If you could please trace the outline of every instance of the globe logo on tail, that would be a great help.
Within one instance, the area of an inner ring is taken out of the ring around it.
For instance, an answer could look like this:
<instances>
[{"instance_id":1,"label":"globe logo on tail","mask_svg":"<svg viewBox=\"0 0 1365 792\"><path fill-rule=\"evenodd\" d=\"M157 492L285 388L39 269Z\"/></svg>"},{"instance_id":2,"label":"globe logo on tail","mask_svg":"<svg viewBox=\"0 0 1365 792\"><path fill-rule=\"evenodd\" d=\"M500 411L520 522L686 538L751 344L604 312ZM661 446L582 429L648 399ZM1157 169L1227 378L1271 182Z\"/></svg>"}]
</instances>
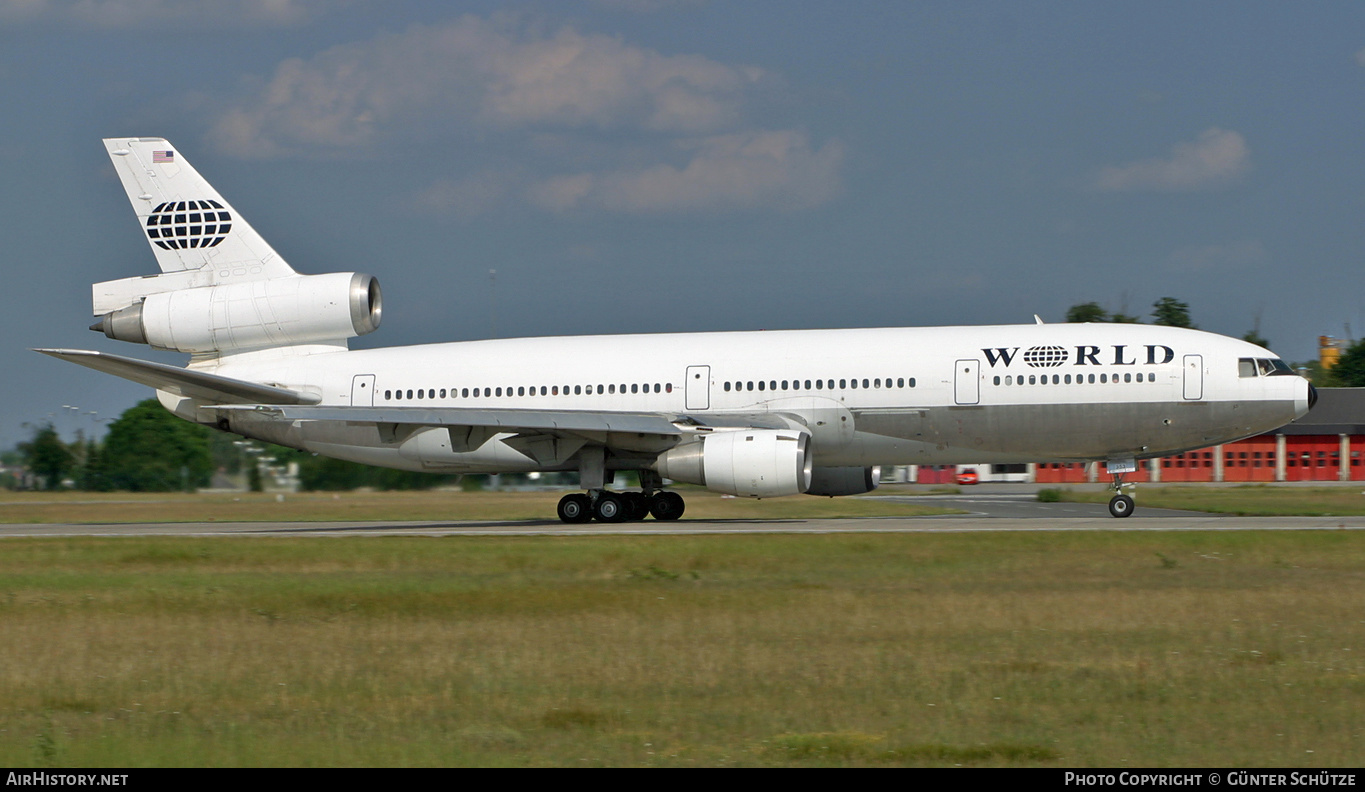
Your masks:
<instances>
[{"instance_id":1,"label":"globe logo on tail","mask_svg":"<svg viewBox=\"0 0 1365 792\"><path fill-rule=\"evenodd\" d=\"M214 247L221 243L231 229L231 215L219 202L211 200L165 202L156 207L146 221L146 228L149 239L164 250Z\"/></svg>"}]
</instances>

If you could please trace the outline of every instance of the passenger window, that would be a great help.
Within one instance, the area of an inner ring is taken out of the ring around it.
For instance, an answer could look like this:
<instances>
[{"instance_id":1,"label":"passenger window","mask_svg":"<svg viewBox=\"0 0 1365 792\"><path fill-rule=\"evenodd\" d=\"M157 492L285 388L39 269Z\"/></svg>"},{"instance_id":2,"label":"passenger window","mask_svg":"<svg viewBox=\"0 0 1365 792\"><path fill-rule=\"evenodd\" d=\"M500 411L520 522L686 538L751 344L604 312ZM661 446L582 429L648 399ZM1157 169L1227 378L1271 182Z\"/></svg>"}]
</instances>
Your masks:
<instances>
[{"instance_id":1,"label":"passenger window","mask_svg":"<svg viewBox=\"0 0 1365 792\"><path fill-rule=\"evenodd\" d=\"M912 377L913 378L909 378L908 383L910 388L912 388L916 387L916 379Z\"/></svg>"},{"instance_id":2,"label":"passenger window","mask_svg":"<svg viewBox=\"0 0 1365 792\"><path fill-rule=\"evenodd\" d=\"M388 400L392 399L392 391L390 390L386 390L385 393L385 399Z\"/></svg>"},{"instance_id":3,"label":"passenger window","mask_svg":"<svg viewBox=\"0 0 1365 792\"><path fill-rule=\"evenodd\" d=\"M763 381L759 381L758 384L758 390L760 391L764 391L765 389L765 382Z\"/></svg>"}]
</instances>

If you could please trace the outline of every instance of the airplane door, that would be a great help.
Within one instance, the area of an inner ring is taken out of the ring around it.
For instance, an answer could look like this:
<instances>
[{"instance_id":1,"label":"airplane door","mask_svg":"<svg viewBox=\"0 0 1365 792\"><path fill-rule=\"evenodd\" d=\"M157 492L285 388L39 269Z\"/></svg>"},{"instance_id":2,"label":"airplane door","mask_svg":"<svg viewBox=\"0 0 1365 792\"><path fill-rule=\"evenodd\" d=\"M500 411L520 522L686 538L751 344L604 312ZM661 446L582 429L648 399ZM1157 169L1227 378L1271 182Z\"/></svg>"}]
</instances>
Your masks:
<instances>
[{"instance_id":1,"label":"airplane door","mask_svg":"<svg viewBox=\"0 0 1365 792\"><path fill-rule=\"evenodd\" d=\"M710 383L709 366L690 366L686 368L685 391L685 408L689 410L704 410L709 409L709 389Z\"/></svg>"},{"instance_id":2,"label":"airplane door","mask_svg":"<svg viewBox=\"0 0 1365 792\"><path fill-rule=\"evenodd\" d=\"M1184 375L1184 384L1183 397L1187 400L1202 400L1203 382L1202 355L1185 355L1183 359Z\"/></svg>"},{"instance_id":3,"label":"airplane door","mask_svg":"<svg viewBox=\"0 0 1365 792\"><path fill-rule=\"evenodd\" d=\"M374 399L375 375L356 375L353 379L351 402L351 406L374 406Z\"/></svg>"},{"instance_id":4,"label":"airplane door","mask_svg":"<svg viewBox=\"0 0 1365 792\"><path fill-rule=\"evenodd\" d=\"M979 360L973 359L956 360L955 369L955 402L960 405L974 405L979 403Z\"/></svg>"}]
</instances>

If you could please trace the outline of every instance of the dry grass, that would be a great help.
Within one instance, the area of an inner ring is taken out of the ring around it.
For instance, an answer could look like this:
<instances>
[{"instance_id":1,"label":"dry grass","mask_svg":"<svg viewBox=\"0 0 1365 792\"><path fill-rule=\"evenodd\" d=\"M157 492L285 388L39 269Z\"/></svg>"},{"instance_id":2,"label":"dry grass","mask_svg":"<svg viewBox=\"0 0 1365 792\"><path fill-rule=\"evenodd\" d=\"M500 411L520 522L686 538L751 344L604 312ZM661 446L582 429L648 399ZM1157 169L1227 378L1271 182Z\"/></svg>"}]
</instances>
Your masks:
<instances>
[{"instance_id":1,"label":"dry grass","mask_svg":"<svg viewBox=\"0 0 1365 792\"><path fill-rule=\"evenodd\" d=\"M0 761L10 765L611 765L1358 766L1365 708L1365 538L1353 532L1209 534L1094 534L568 538L127 539L5 540L0 562Z\"/></svg>"},{"instance_id":2,"label":"dry grass","mask_svg":"<svg viewBox=\"0 0 1365 792\"><path fill-rule=\"evenodd\" d=\"M150 493L16 492L0 491L0 523L132 523L177 522L484 520L555 520L555 507L563 492L471 492L449 491L309 493L279 495L271 493ZM812 519L838 517L910 516L951 513L955 510L867 499L796 497L760 500L727 497L697 489L686 489L686 519Z\"/></svg>"}]
</instances>

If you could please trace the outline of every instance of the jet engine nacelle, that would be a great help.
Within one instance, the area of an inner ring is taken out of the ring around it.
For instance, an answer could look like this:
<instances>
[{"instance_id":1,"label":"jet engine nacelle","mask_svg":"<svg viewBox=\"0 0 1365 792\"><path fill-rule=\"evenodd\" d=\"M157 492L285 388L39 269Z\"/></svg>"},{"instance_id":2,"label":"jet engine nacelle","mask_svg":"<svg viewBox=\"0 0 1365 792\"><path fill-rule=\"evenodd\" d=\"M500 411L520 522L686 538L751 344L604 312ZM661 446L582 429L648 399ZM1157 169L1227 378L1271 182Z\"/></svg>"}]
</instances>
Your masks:
<instances>
[{"instance_id":1,"label":"jet engine nacelle","mask_svg":"<svg viewBox=\"0 0 1365 792\"><path fill-rule=\"evenodd\" d=\"M879 486L881 473L879 465L870 467L817 467L813 469L810 486L805 494L819 496L843 496L860 494L872 491Z\"/></svg>"},{"instance_id":2,"label":"jet engine nacelle","mask_svg":"<svg viewBox=\"0 0 1365 792\"><path fill-rule=\"evenodd\" d=\"M718 432L702 436L699 440L678 446L660 455L654 467L662 476L678 481L701 485L712 491L752 497L778 497L806 492L811 484L812 465L809 449L809 434L798 430L755 429Z\"/></svg>"},{"instance_id":3,"label":"jet engine nacelle","mask_svg":"<svg viewBox=\"0 0 1365 792\"><path fill-rule=\"evenodd\" d=\"M104 332L107 337L174 351L197 353L341 341L374 331L380 325L382 302L378 280L361 273L333 273L318 275L296 275L215 286L180 289L149 294L139 302L105 314L91 329Z\"/></svg>"}]
</instances>

